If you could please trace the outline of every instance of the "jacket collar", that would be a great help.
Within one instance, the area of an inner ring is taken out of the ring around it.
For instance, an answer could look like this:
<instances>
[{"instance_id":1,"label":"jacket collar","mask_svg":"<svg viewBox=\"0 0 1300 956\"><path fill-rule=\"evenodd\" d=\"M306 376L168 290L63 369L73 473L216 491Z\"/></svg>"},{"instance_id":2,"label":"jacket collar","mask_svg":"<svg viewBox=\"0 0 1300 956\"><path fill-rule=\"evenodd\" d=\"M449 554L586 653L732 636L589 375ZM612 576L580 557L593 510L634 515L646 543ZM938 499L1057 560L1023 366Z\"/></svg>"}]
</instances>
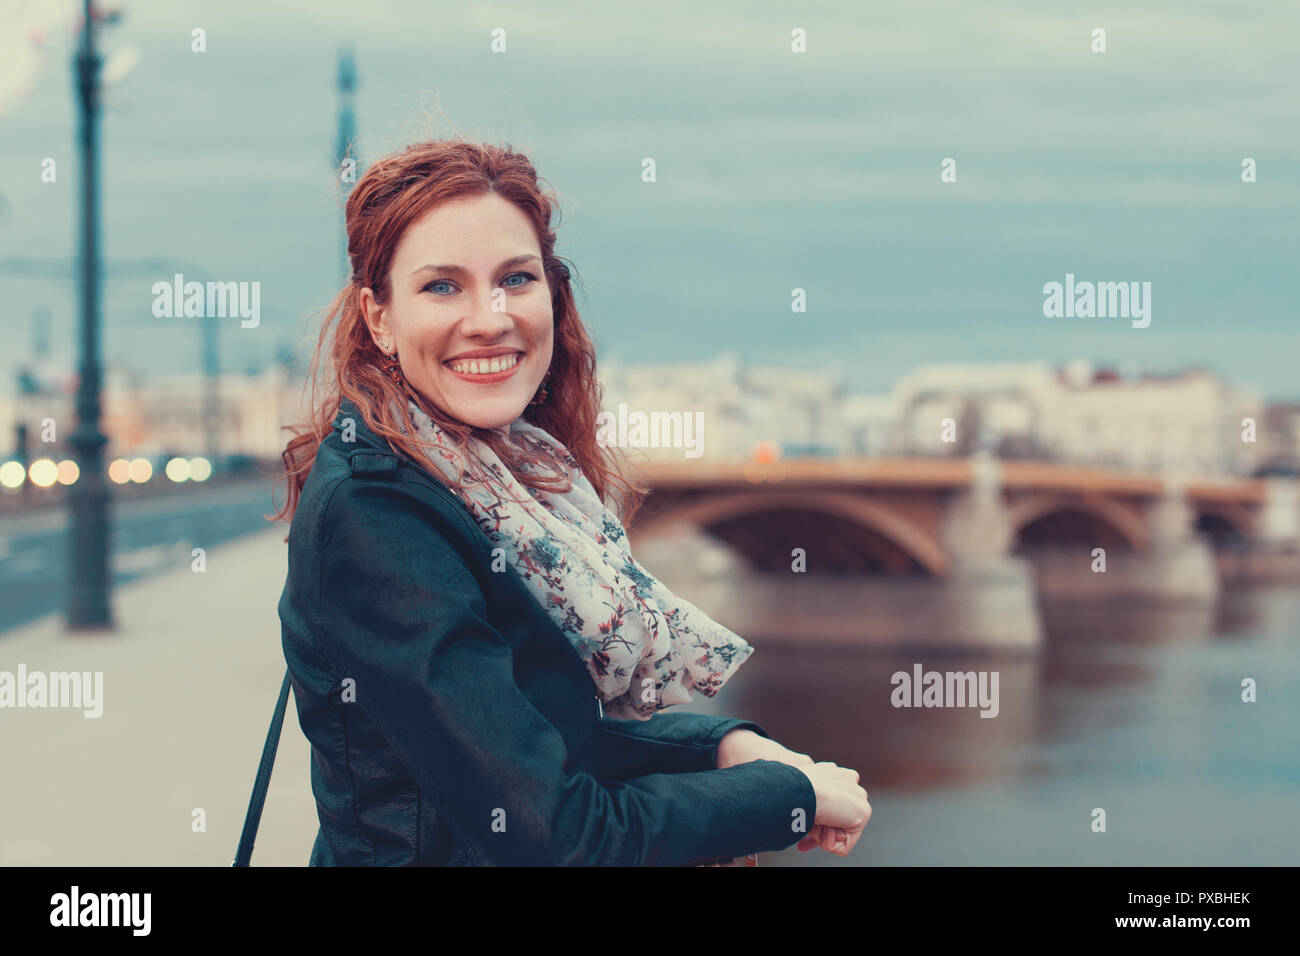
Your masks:
<instances>
[{"instance_id":1,"label":"jacket collar","mask_svg":"<svg viewBox=\"0 0 1300 956\"><path fill-rule=\"evenodd\" d=\"M347 426L349 419L354 429L356 441L391 453L391 448L387 441L375 434L366 423L358 408L352 400L345 397L340 401L340 407L332 426L334 430L341 433Z\"/></svg>"}]
</instances>

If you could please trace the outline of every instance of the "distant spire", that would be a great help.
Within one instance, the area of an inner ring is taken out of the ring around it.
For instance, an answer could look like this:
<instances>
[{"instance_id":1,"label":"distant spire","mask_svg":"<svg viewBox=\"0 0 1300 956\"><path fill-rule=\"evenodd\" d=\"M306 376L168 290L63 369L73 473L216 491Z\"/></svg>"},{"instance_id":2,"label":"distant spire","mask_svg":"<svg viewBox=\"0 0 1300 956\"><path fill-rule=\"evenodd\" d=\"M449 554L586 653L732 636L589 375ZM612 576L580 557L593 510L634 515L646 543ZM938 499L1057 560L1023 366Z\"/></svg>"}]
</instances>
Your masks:
<instances>
[{"instance_id":1,"label":"distant spire","mask_svg":"<svg viewBox=\"0 0 1300 956\"><path fill-rule=\"evenodd\" d=\"M342 175L344 161L350 158L358 166L357 157L353 151L355 135L355 91L357 82L353 50L345 48L339 51L337 86L339 97L338 127L335 154L334 174L339 178L340 196L346 196L360 171L356 169L351 177L345 179ZM352 269L347 250L346 231L343 243L343 270L344 282L351 278Z\"/></svg>"},{"instance_id":2,"label":"distant spire","mask_svg":"<svg viewBox=\"0 0 1300 956\"><path fill-rule=\"evenodd\" d=\"M355 134L354 96L356 87L356 73L353 50L344 48L339 51L337 82L339 97L338 134L335 151L336 169L349 154Z\"/></svg>"}]
</instances>

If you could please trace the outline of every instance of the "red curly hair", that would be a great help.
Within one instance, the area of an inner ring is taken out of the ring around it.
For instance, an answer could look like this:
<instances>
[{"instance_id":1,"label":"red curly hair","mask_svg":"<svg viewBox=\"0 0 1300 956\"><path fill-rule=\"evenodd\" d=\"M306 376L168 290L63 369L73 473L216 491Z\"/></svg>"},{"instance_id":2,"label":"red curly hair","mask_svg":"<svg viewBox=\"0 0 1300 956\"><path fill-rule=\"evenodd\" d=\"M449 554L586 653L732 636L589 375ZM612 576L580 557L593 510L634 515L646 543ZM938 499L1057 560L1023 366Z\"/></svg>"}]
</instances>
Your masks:
<instances>
[{"instance_id":1,"label":"red curly hair","mask_svg":"<svg viewBox=\"0 0 1300 956\"><path fill-rule=\"evenodd\" d=\"M521 463L540 464L554 472L554 463L512 446L497 430L472 427L447 415L406 384L398 385L382 371L384 360L368 330L360 303L360 289L370 287L381 306L390 296L389 271L397 245L408 227L440 203L494 192L524 211L535 227L552 299L555 343L545 399L524 409L523 418L556 438L567 448L602 500L616 483L622 492L613 506L628 523L644 499L646 489L629 483L596 439L596 420L601 408L601 388L596 376L595 349L581 321L570 286L570 269L554 252L556 236L550 222L557 200L542 188L531 160L511 148L466 141L458 138L415 143L372 164L356 184L345 206L351 279L327 308L307 380L309 422L283 427L294 434L281 455L288 492L285 503L269 520L291 520L322 441L331 433L343 396L354 402L368 427L396 450L426 465L431 475L442 479L422 450L406 399L411 399L462 445L471 435L492 449L521 484L533 489L568 490L565 478L540 478L518 467ZM321 382L323 359L329 375Z\"/></svg>"}]
</instances>

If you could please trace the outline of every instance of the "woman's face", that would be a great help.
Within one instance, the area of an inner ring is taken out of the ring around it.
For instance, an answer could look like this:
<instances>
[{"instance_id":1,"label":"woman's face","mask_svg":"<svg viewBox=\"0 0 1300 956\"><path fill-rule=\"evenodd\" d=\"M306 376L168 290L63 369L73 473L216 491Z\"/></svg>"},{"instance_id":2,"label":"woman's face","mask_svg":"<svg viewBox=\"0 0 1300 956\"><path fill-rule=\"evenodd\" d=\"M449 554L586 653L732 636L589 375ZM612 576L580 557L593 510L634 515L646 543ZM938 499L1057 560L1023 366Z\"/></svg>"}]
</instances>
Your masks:
<instances>
[{"instance_id":1,"label":"woman's face","mask_svg":"<svg viewBox=\"0 0 1300 956\"><path fill-rule=\"evenodd\" d=\"M476 427L497 428L513 422L531 401L551 362L553 346L553 310L537 237L527 215L499 195L492 193L443 203L410 225L398 243L389 275L390 293L388 304L379 306L370 287L362 289L361 299L367 325L383 352L397 355L404 378L431 403L455 419Z\"/></svg>"}]
</instances>

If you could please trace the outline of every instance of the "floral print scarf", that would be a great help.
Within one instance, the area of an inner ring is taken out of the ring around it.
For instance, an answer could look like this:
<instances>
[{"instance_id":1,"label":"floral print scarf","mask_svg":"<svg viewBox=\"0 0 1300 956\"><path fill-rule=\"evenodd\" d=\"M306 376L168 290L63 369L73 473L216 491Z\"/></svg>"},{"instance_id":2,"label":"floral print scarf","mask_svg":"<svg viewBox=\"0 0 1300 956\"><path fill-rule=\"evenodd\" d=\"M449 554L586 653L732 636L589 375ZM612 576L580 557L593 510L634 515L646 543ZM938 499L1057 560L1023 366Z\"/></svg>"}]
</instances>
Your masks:
<instances>
[{"instance_id":1,"label":"floral print scarf","mask_svg":"<svg viewBox=\"0 0 1300 956\"><path fill-rule=\"evenodd\" d=\"M410 407L419 439L433 444L424 450L463 502L536 599L568 639L587 668L606 711L615 717L645 720L666 707L689 702L695 690L712 698L754 649L748 643L669 590L632 558L623 525L604 504L570 452L553 436L519 417L509 427L508 438L516 448L542 451L564 471L572 487L565 493L534 491L519 482L488 446L471 438L476 458L487 470L470 470L462 448L411 400ZM551 475L524 464L531 475ZM462 483L462 477L487 479Z\"/></svg>"}]
</instances>

